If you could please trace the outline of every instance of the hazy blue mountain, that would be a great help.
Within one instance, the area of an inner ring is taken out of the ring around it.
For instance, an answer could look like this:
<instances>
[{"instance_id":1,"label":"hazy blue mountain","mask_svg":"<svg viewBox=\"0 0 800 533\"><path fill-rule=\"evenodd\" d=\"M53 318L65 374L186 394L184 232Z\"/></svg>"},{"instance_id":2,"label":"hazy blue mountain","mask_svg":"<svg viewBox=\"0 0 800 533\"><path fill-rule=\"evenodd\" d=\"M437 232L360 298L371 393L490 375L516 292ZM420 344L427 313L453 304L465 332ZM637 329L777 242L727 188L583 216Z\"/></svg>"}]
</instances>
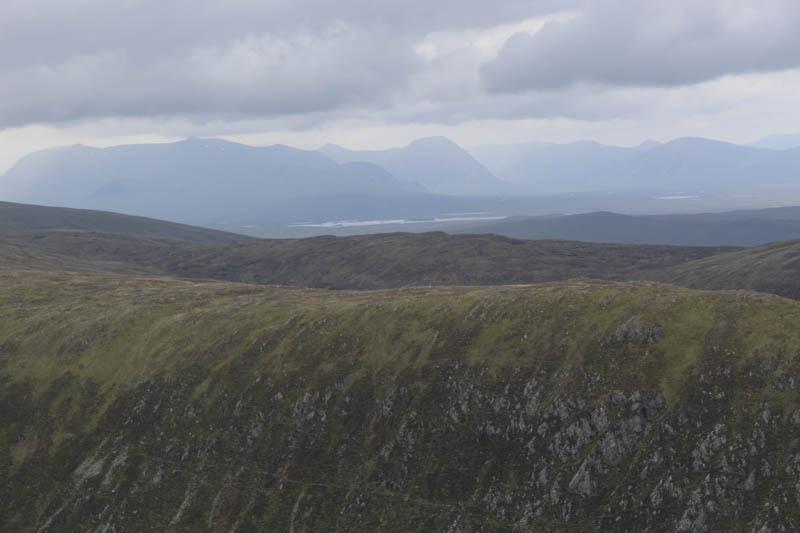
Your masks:
<instances>
[{"instance_id":1,"label":"hazy blue mountain","mask_svg":"<svg viewBox=\"0 0 800 533\"><path fill-rule=\"evenodd\" d=\"M442 137L432 137L417 140L405 147L378 151L354 151L330 144L322 147L320 151L337 162L366 161L381 166L398 178L407 182L419 184L428 192L442 194L500 194L509 190L509 185L496 177L483 165L474 159L471 155L449 139Z\"/></svg>"},{"instance_id":2,"label":"hazy blue mountain","mask_svg":"<svg viewBox=\"0 0 800 533\"><path fill-rule=\"evenodd\" d=\"M318 152L299 150L285 146L253 147L217 139L188 139L177 143L130 145L102 149L83 146L72 146L41 151L25 156L0 179L0 192L3 200L80 208L100 209L203 224L226 220L235 214L264 212L289 200L315 194L351 194L394 195L400 193L413 193L413 189L378 166L366 162L339 164Z\"/></svg>"},{"instance_id":3,"label":"hazy blue mountain","mask_svg":"<svg viewBox=\"0 0 800 533\"><path fill-rule=\"evenodd\" d=\"M735 185L746 184L769 164L768 158L773 154L763 150L699 138L680 138L638 154L619 169L620 178L616 186L643 188L656 188L671 187L679 190L700 191L709 190L723 190Z\"/></svg>"},{"instance_id":4,"label":"hazy blue mountain","mask_svg":"<svg viewBox=\"0 0 800 533\"><path fill-rule=\"evenodd\" d=\"M638 151L619 147L607 146L589 140L566 144L538 143L540 142L509 145L482 145L471 150L472 154L501 179L524 187L531 192L544 193L565 192L607 189L610 184L609 178L616 175L622 166L638 155Z\"/></svg>"},{"instance_id":5,"label":"hazy blue mountain","mask_svg":"<svg viewBox=\"0 0 800 533\"><path fill-rule=\"evenodd\" d=\"M103 149L75 146L40 151L23 158L0 179L0 200L77 208L100 209L262 235L282 235L288 223L321 223L344 220L434 219L471 214L498 216L588 212L600 210L641 213L685 212L780 205L792 202L800 189L800 148L780 151L686 137L662 144L651 141L629 148L607 146L592 142L564 144L531 143L522 145L478 147L474 152L507 181L502 181L455 144L443 137L418 140L404 148L381 151L351 151L328 144L321 152L299 150L285 146L253 147L216 139L192 139L170 144L130 145Z\"/></svg>"},{"instance_id":6,"label":"hazy blue mountain","mask_svg":"<svg viewBox=\"0 0 800 533\"><path fill-rule=\"evenodd\" d=\"M695 246L753 246L776 241L800 239L800 206L757 210L744 210L716 213L665 215L626 215L608 212L598 212L573 215L526 217L511 217L503 220L465 226L457 229L457 233L490 233L523 239L561 239L591 242L634 244L665 244Z\"/></svg>"},{"instance_id":7,"label":"hazy blue mountain","mask_svg":"<svg viewBox=\"0 0 800 533\"><path fill-rule=\"evenodd\" d=\"M648 150L655 147L659 146L663 143L650 139L648 139L633 148L640 150Z\"/></svg>"},{"instance_id":8,"label":"hazy blue mountain","mask_svg":"<svg viewBox=\"0 0 800 533\"><path fill-rule=\"evenodd\" d=\"M760 140L750 144L750 146L761 148L765 148L777 150L785 150L800 147L800 133L796 133L792 134L778 134L767 136Z\"/></svg>"},{"instance_id":9,"label":"hazy blue mountain","mask_svg":"<svg viewBox=\"0 0 800 533\"><path fill-rule=\"evenodd\" d=\"M480 146L471 150L472 154L500 178L519 185L532 193L553 193L598 190L642 190L688 192L723 192L771 189L777 187L796 186L800 181L800 150L778 151L699 138L681 138L662 144L651 141L629 148L609 146L587 141L565 144L532 143L503 146Z\"/></svg>"}]
</instances>

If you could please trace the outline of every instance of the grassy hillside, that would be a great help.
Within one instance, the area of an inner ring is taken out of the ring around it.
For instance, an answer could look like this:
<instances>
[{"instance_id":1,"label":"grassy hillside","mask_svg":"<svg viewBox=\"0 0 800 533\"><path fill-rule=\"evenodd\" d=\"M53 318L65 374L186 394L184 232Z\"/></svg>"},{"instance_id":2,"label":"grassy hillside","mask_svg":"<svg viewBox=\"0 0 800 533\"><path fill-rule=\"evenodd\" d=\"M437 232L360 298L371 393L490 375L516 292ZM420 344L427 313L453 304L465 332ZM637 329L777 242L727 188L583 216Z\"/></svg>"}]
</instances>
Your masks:
<instances>
[{"instance_id":1,"label":"grassy hillside","mask_svg":"<svg viewBox=\"0 0 800 533\"><path fill-rule=\"evenodd\" d=\"M336 292L179 280L4 270L0 275L0 516L5 531L133 530L138 531L577 531L582 530L649 531L797 530L800 490L799 303L772 296L734 292L701 292L650 283L575 282L533 286L415 289L368 292Z\"/></svg>"},{"instance_id":2,"label":"grassy hillside","mask_svg":"<svg viewBox=\"0 0 800 533\"><path fill-rule=\"evenodd\" d=\"M449 235L442 233L412 234L384 234L338 238L323 237L289 240L248 240L228 244L194 245L160 239L92 232L54 231L0 236L0 264L7 268L31 268L104 272L161 274L238 281L328 288L373 289L410 286L465 284L469 285L543 282L580 277L623 279L730 250L726 248L692 248L688 247L607 245L560 241L525 241L490 235Z\"/></svg>"},{"instance_id":3,"label":"grassy hillside","mask_svg":"<svg viewBox=\"0 0 800 533\"><path fill-rule=\"evenodd\" d=\"M800 300L800 240L773 243L689 262L668 268L664 272L650 277L690 287L699 287L711 289L731 289L738 288L772 293Z\"/></svg>"},{"instance_id":4,"label":"grassy hillside","mask_svg":"<svg viewBox=\"0 0 800 533\"><path fill-rule=\"evenodd\" d=\"M166 238L198 243L214 243L248 239L246 236L204 228L142 217L132 216L109 212L53 207L5 202L0 202L0 233L8 233L38 230L66 229L90 231L99 231L119 234Z\"/></svg>"},{"instance_id":5,"label":"grassy hillside","mask_svg":"<svg viewBox=\"0 0 800 533\"><path fill-rule=\"evenodd\" d=\"M800 241L790 241L743 249L728 248L598 244L563 241L524 241L494 235L386 234L346 237L318 237L303 239L250 240L223 244L200 245L174 240L97 232L61 230L0 235L0 269L26 269L177 276L254 283L338 289L379 289L409 286L537 283L580 278L661 281L698 289L746 289L800 299Z\"/></svg>"},{"instance_id":6,"label":"grassy hillside","mask_svg":"<svg viewBox=\"0 0 800 533\"><path fill-rule=\"evenodd\" d=\"M49 230L6 234L0 234L0 269L33 269L38 270L133 274L164 274L158 265L148 264L148 260L158 258L169 254L171 249L178 249L192 244L183 241L157 238L137 235L113 234L91 231L57 230Z\"/></svg>"}]
</instances>

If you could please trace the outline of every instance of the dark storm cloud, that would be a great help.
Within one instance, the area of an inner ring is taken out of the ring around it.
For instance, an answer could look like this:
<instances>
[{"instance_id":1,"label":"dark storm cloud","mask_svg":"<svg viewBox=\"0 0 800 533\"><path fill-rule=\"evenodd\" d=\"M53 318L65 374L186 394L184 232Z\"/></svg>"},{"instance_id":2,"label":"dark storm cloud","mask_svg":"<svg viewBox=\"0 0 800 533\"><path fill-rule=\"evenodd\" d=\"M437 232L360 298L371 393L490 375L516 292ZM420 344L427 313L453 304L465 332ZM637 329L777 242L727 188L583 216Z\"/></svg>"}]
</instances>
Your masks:
<instances>
[{"instance_id":1,"label":"dark storm cloud","mask_svg":"<svg viewBox=\"0 0 800 533\"><path fill-rule=\"evenodd\" d=\"M575 1L506 1L496 5L481 1L445 0L434 2L418 0L405 2L364 0L338 1L285 0L281 1L125 0L118 1L6 0L0 4L0 127L107 116L225 115L285 115L351 107L380 107L405 87L412 75L423 67L413 48L420 38L434 31L489 27L579 4Z\"/></svg>"},{"instance_id":2,"label":"dark storm cloud","mask_svg":"<svg viewBox=\"0 0 800 533\"><path fill-rule=\"evenodd\" d=\"M596 82L611 85L650 86L674 86L707 81L724 75L785 69L800 66L800 3L795 0L763 0L758 2L735 0L597 0L590 3L581 16L562 23L551 22L535 35L518 34L510 38L495 59L482 66L481 73L490 90L511 92L559 88L578 82Z\"/></svg>"}]
</instances>

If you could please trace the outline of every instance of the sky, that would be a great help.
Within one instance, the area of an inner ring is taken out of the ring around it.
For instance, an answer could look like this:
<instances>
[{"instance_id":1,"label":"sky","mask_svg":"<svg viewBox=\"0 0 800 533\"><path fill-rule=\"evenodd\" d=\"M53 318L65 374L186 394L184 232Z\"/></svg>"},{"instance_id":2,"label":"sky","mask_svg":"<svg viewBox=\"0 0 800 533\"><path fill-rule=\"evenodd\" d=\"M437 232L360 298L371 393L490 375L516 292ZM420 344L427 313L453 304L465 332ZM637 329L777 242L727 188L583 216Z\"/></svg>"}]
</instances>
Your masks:
<instances>
[{"instance_id":1,"label":"sky","mask_svg":"<svg viewBox=\"0 0 800 533\"><path fill-rule=\"evenodd\" d=\"M465 146L533 141L567 142L586 138L609 144L633 145L648 139L664 141L683 136L699 136L744 143L770 134L800 132L800 2L789 0L517 0L490 2L479 0L235 0L1 0L0 5L0 173L26 153L51 146L80 143L98 146L175 140L190 136L222 137L254 145L281 144L313 149L330 142L359 150L403 145L421 136L444 135Z\"/></svg>"}]
</instances>

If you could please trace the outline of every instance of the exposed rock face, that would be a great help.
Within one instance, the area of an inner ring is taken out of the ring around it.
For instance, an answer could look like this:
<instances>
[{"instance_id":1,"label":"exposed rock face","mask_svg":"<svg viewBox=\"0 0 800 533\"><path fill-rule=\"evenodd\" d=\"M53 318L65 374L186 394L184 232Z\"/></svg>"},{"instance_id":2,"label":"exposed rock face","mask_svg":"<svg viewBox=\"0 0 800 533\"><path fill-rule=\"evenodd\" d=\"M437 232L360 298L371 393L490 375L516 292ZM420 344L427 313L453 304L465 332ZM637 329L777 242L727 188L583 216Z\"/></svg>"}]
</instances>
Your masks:
<instances>
[{"instance_id":1,"label":"exposed rock face","mask_svg":"<svg viewBox=\"0 0 800 533\"><path fill-rule=\"evenodd\" d=\"M771 325L731 337L720 334L721 312L732 328L749 324L731 312L735 296L702 295L665 287L600 285L563 288L509 288L498 294L479 289L441 295L434 292L356 297L358 302L330 311L334 296L319 297L312 311L305 303L278 303L276 290L214 295L215 302L227 302L216 316L195 297L170 295L159 305L141 293L126 319L141 321L167 306L183 308L178 326L168 317L146 341L153 351L118 364L135 366L141 358L165 367L122 383L109 374L80 375L73 365L49 383L37 378L17 357L34 357L31 344L15 328L15 352L4 359L0 396L3 436L1 519L7 531L523 531L792 531L800 528L800 436L798 333L788 332L777 341ZM115 343L125 341L125 333L110 317L105 338L47 357L65 364L89 364L89 356L116 353ZM197 322L216 329L170 368L164 350L180 351L189 338L163 335L171 328ZM745 316L797 317L799 303L751 298L742 309ZM655 322L632 312L646 302L657 308L678 298L687 303L659 322L658 335L645 333ZM711 298L710 322L690 332L671 319L704 305ZM588 298L608 304L616 315L603 321L574 306ZM559 319L533 331L558 301ZM525 339L525 350L515 357L500 357ZM697 351L688 364L675 367L684 351ZM399 321L393 325L373 322L385 312ZM61 326L65 338L81 329ZM46 309L57 297L51 296L37 304ZM34 324L30 303L23 322Z\"/></svg>"}]
</instances>

